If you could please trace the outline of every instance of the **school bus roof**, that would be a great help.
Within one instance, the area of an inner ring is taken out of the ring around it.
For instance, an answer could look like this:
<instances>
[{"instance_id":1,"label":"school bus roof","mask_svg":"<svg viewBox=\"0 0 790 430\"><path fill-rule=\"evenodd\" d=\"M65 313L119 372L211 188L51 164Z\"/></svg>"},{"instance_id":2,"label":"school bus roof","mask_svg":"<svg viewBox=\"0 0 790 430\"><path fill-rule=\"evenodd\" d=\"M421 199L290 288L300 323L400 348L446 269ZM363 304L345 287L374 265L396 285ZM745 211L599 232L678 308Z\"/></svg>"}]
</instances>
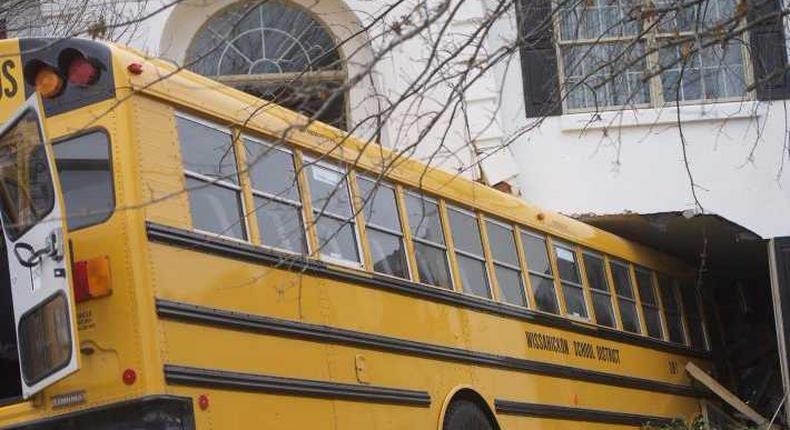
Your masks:
<instances>
[{"instance_id":1,"label":"school bus roof","mask_svg":"<svg viewBox=\"0 0 790 430\"><path fill-rule=\"evenodd\" d=\"M358 138L318 121L309 122L305 116L184 69L164 60L148 57L138 50L107 43L112 48L118 97L122 99L137 93L141 93L177 104L182 108L200 112L221 121L266 135L276 141L287 135L288 143L304 150L322 154L375 174L386 172L387 177L406 186L445 198L458 204L477 208L493 216L505 219L527 227L542 231L564 240L648 267L677 275L689 275L693 270L677 259L564 215L538 207L518 197L504 193L451 172L429 166L400 152L383 147L372 141ZM138 74L129 73L128 66L134 63L142 65L142 72Z\"/></svg>"}]
</instances>

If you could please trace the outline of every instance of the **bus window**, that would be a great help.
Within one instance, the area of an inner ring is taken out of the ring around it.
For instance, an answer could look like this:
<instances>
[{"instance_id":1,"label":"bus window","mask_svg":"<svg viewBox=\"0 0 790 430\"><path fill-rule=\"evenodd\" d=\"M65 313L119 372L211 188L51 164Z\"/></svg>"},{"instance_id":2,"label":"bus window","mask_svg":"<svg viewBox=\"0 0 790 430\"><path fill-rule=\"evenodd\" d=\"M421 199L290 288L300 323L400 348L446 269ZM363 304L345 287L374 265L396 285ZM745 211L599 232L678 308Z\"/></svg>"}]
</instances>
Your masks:
<instances>
[{"instance_id":1,"label":"bus window","mask_svg":"<svg viewBox=\"0 0 790 430\"><path fill-rule=\"evenodd\" d=\"M491 292L477 216L472 212L454 207L448 206L448 217L451 229L455 252L459 270L461 287L464 292L482 297L491 298Z\"/></svg>"},{"instance_id":2,"label":"bus window","mask_svg":"<svg viewBox=\"0 0 790 430\"><path fill-rule=\"evenodd\" d=\"M542 311L559 314L559 307L555 287L552 269L547 251L546 238L522 231L521 237L524 254L526 259L530 284L534 295L536 308Z\"/></svg>"},{"instance_id":3,"label":"bus window","mask_svg":"<svg viewBox=\"0 0 790 430\"><path fill-rule=\"evenodd\" d=\"M594 315L598 324L613 328L616 326L616 322L612 305L612 298L605 271L604 261L602 257L585 252L583 256L587 280L591 290Z\"/></svg>"},{"instance_id":4,"label":"bus window","mask_svg":"<svg viewBox=\"0 0 790 430\"><path fill-rule=\"evenodd\" d=\"M361 261L359 251L354 213L350 197L346 172L341 167L311 159L306 161L306 168L318 243L319 254L324 258L347 264L359 265Z\"/></svg>"},{"instance_id":5,"label":"bus window","mask_svg":"<svg viewBox=\"0 0 790 430\"><path fill-rule=\"evenodd\" d=\"M682 302L686 317L689 339L693 348L706 349L707 345L703 321L701 313L698 292L692 282L682 284L680 289Z\"/></svg>"},{"instance_id":6,"label":"bus window","mask_svg":"<svg viewBox=\"0 0 790 430\"><path fill-rule=\"evenodd\" d=\"M246 239L246 228L240 188L238 181L235 157L230 132L217 126L211 126L178 114L176 121L186 179L186 188L189 197L193 228L199 230L242 240Z\"/></svg>"},{"instance_id":7,"label":"bus window","mask_svg":"<svg viewBox=\"0 0 790 430\"><path fill-rule=\"evenodd\" d=\"M293 154L288 151L245 136L243 139L254 201L254 208L263 245L304 255L307 251L300 194L297 183Z\"/></svg>"},{"instance_id":8,"label":"bus window","mask_svg":"<svg viewBox=\"0 0 790 430\"><path fill-rule=\"evenodd\" d=\"M641 333L635 298L633 291L628 265L615 261L610 261L610 267L617 297L619 310L623 329L630 332L637 333Z\"/></svg>"},{"instance_id":9,"label":"bus window","mask_svg":"<svg viewBox=\"0 0 790 430\"><path fill-rule=\"evenodd\" d=\"M675 281L666 275L659 275L658 280L661 300L663 307L670 341L677 343L685 343L680 310L675 290Z\"/></svg>"},{"instance_id":10,"label":"bus window","mask_svg":"<svg viewBox=\"0 0 790 430\"><path fill-rule=\"evenodd\" d=\"M500 297L505 302L516 305L526 307L527 303L522 282L521 271L512 227L508 225L492 220L486 220L488 238Z\"/></svg>"},{"instance_id":11,"label":"bus window","mask_svg":"<svg viewBox=\"0 0 790 430\"><path fill-rule=\"evenodd\" d=\"M409 279L409 272L403 236L403 232L396 201L396 190L391 184L361 176L357 176L357 181L364 206L364 212L366 227L366 235L373 265L373 271L403 278Z\"/></svg>"},{"instance_id":12,"label":"bus window","mask_svg":"<svg viewBox=\"0 0 790 430\"><path fill-rule=\"evenodd\" d=\"M409 224L412 234L415 257L420 280L423 283L449 289L453 289L449 269L447 251L437 202L428 198L411 193L406 193L405 198Z\"/></svg>"},{"instance_id":13,"label":"bus window","mask_svg":"<svg viewBox=\"0 0 790 430\"><path fill-rule=\"evenodd\" d=\"M575 253L573 249L566 245L555 245L554 249L557 262L557 268L566 305L566 314L580 318L588 319L588 314L585 301L583 288L581 282L578 265Z\"/></svg>"},{"instance_id":14,"label":"bus window","mask_svg":"<svg viewBox=\"0 0 790 430\"><path fill-rule=\"evenodd\" d=\"M635 270L637 286L639 293L648 336L659 339L663 339L661 321L659 308L656 298L653 280L651 272L645 269L637 267Z\"/></svg>"},{"instance_id":15,"label":"bus window","mask_svg":"<svg viewBox=\"0 0 790 430\"><path fill-rule=\"evenodd\" d=\"M100 223L108 218L114 209L114 197L110 156L110 144L107 134L102 131L95 131L62 140L53 145L58 172L66 210L66 220L69 231Z\"/></svg>"}]
</instances>

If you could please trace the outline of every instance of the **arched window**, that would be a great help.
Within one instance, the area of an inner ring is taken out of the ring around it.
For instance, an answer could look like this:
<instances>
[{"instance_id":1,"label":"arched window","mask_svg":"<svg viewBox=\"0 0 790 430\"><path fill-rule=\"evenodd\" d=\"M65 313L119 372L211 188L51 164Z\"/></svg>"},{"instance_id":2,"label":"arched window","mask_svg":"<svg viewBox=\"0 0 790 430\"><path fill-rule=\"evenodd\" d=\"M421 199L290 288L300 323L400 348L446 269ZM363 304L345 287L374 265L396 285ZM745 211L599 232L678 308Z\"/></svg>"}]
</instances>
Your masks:
<instances>
[{"instance_id":1,"label":"arched window","mask_svg":"<svg viewBox=\"0 0 790 430\"><path fill-rule=\"evenodd\" d=\"M315 114L345 81L345 71L333 38L324 26L305 9L277 0L262 2L241 2L223 9L208 20L193 38L186 55L186 64L189 69L256 96L277 102L282 105L309 115ZM345 94L339 94L317 118L341 128L346 128L346 107Z\"/></svg>"}]
</instances>

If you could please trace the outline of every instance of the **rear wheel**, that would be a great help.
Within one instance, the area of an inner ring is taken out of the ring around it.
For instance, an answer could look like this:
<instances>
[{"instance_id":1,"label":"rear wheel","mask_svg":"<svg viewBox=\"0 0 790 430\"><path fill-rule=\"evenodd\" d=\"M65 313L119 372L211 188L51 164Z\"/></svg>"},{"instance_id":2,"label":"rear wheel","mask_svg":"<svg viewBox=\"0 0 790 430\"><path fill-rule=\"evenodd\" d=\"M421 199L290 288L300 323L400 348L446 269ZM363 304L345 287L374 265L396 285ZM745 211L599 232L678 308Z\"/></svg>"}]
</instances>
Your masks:
<instances>
[{"instance_id":1,"label":"rear wheel","mask_svg":"<svg viewBox=\"0 0 790 430\"><path fill-rule=\"evenodd\" d=\"M459 399L452 402L447 410L443 426L443 430L496 430L486 413L472 401L464 399Z\"/></svg>"}]
</instances>

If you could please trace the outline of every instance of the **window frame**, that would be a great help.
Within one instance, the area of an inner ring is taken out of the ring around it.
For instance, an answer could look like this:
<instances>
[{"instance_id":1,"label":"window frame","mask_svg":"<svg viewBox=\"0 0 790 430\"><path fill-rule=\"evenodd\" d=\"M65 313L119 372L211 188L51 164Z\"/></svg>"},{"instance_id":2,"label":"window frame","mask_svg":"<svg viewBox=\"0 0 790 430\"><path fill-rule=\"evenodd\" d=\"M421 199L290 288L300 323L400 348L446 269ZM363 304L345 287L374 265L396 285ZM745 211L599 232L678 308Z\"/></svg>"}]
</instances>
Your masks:
<instances>
[{"instance_id":1,"label":"window frame","mask_svg":"<svg viewBox=\"0 0 790 430\"><path fill-rule=\"evenodd\" d=\"M391 277L395 279L401 280L414 281L414 271L412 264L410 255L411 251L407 243L406 228L403 217L403 209L401 205L399 189L397 184L384 177L377 179L371 174L364 172L357 172L354 176L355 188L353 188L356 197L359 201L360 210L359 215L362 219L361 225L363 230L364 240L366 246L363 250L369 271L376 274ZM393 236L398 237L403 247L406 276L405 278L375 270L370 249L370 240L367 233L367 229ZM381 226L371 222L365 215L367 201L365 199L359 186L360 180L373 182L376 187L385 187L391 189L393 193L393 197L396 210L396 216L401 229L400 233L387 227ZM370 257L370 261L366 260Z\"/></svg>"},{"instance_id":2,"label":"window frame","mask_svg":"<svg viewBox=\"0 0 790 430\"><path fill-rule=\"evenodd\" d=\"M606 258L607 263L606 270L612 280L612 286L616 303L618 324L619 329L624 332L646 337L646 328L644 325L644 316L641 309L641 303L637 286L636 287L634 275L632 272L633 265L630 261L613 258ZM638 331L634 332L626 329L622 319L622 311L620 307L620 301L621 299L634 304L634 314L637 319L636 324ZM632 297L630 297L620 295L616 286L616 280L612 268L615 264L624 269L629 279L629 285Z\"/></svg>"},{"instance_id":3,"label":"window frame","mask_svg":"<svg viewBox=\"0 0 790 430\"><path fill-rule=\"evenodd\" d=\"M590 315L593 322L597 325L611 329L621 330L619 318L618 319L619 309L616 304L615 296L616 294L613 290L613 282L610 278L607 268L608 259L606 254L587 248L581 250L581 257L580 261L582 270L582 279L586 282L590 298L591 311ZM599 322L595 311L594 294L605 295L609 298L609 306L612 314L613 326L604 325ZM607 289L601 290L592 288L592 284L589 279L589 272L585 258L589 257L599 260L601 265L602 270L603 280Z\"/></svg>"},{"instance_id":4,"label":"window frame","mask_svg":"<svg viewBox=\"0 0 790 430\"><path fill-rule=\"evenodd\" d=\"M656 271L643 266L632 264L633 272L632 276L635 283L636 291L639 295L639 302L644 328L644 335L653 339L664 340L668 340L668 331L667 322L661 304L661 300ZM637 273L642 272L648 276L650 280L650 287L655 303L646 303L642 296L639 285ZM650 336L650 331L647 325L648 321L645 311L645 307L649 308L657 313L659 320L660 337Z\"/></svg>"},{"instance_id":5,"label":"window frame","mask_svg":"<svg viewBox=\"0 0 790 430\"><path fill-rule=\"evenodd\" d=\"M402 189L404 203L403 210L404 217L401 218L402 224L409 229L409 249L411 253L411 258L415 260L415 269L413 275L414 280L420 284L434 288L459 292L452 252L449 246L447 234L449 230L448 221L443 209L442 200L413 189ZM405 200L410 196L436 204L439 222L445 244L441 244L415 236L411 222L408 213L408 204ZM414 244L421 244L421 245L443 250L450 284L448 288L427 283L422 280L419 271L419 263L417 263L417 253Z\"/></svg>"},{"instance_id":6,"label":"window frame","mask_svg":"<svg viewBox=\"0 0 790 430\"><path fill-rule=\"evenodd\" d=\"M237 156L237 162L240 166L243 162L244 179L248 182L253 210L246 216L255 215L257 224L257 211L262 209L254 204L256 198L260 198L289 206L298 209L302 220L302 239L305 247L304 254L283 248L265 244L263 240L263 234L258 225L258 246L297 256L306 255L311 255L312 248L308 233L308 221L304 204L305 192L300 183L300 172L298 158L299 153L295 150L289 149L275 143L268 142L261 138L251 135L251 130L239 130L237 137L238 143L244 151L244 160ZM296 201L260 190L256 188L252 178L246 152L245 139L274 151L279 151L291 155L294 168L294 185L300 200Z\"/></svg>"},{"instance_id":7,"label":"window frame","mask_svg":"<svg viewBox=\"0 0 790 430\"><path fill-rule=\"evenodd\" d=\"M526 285L531 295L531 299L534 304L533 310L549 315L560 317L564 317L564 304L558 289L556 270L552 254L552 244L551 237L547 234L541 234L531 229L525 228L521 228L519 232L519 239L525 267L524 273L527 281ZM521 234L522 235L527 235L542 241L544 245L544 249L549 266L552 272L550 276L537 271L534 271L530 268ZM554 299L557 306L557 313L552 312L539 309L532 281L530 277L533 275L543 279L551 281L554 295Z\"/></svg>"},{"instance_id":8,"label":"window frame","mask_svg":"<svg viewBox=\"0 0 790 430\"><path fill-rule=\"evenodd\" d=\"M661 312L664 318L664 330L665 341L673 344L685 346L690 346L690 341L688 337L688 331L685 322L685 315L679 291L678 281L675 277L668 274L655 272L656 278L656 287L659 293L657 298L661 307ZM677 315L682 338L680 342L671 339L670 326L670 313ZM663 288L661 282L662 277L668 281L669 292L675 300L676 309L668 311L664 299Z\"/></svg>"},{"instance_id":9,"label":"window frame","mask_svg":"<svg viewBox=\"0 0 790 430\"><path fill-rule=\"evenodd\" d=\"M75 133L56 138L52 142L53 155L55 159L55 169L60 183L60 172L57 166L57 156L55 153L57 145L71 140L77 138L94 133L101 133L105 135L107 141L108 155L108 163L110 178L112 203L112 207L103 218L94 222L80 226L76 228L69 228L67 223L67 228L69 232L79 231L79 230L96 226L105 223L112 217L115 212L117 204L117 198L115 178L113 140L111 134L104 126L95 126Z\"/></svg>"},{"instance_id":10,"label":"window frame","mask_svg":"<svg viewBox=\"0 0 790 430\"><path fill-rule=\"evenodd\" d=\"M550 258L554 261L556 273L556 280L559 284L562 296L562 315L571 319L591 323L595 322L591 316L586 289L577 248L573 242L568 242L558 239L552 239L551 254ZM580 282L576 282L563 279L559 269L559 257L557 254L558 247L573 254L575 267ZM568 314L567 304L567 300L564 289L566 286L580 290L586 316Z\"/></svg>"},{"instance_id":11,"label":"window frame","mask_svg":"<svg viewBox=\"0 0 790 430\"><path fill-rule=\"evenodd\" d=\"M519 229L512 225L504 221L489 216L483 215L481 220L485 238L485 242L484 249L488 249L491 272L489 276L492 278L492 287L496 292L496 296L499 302L503 304L520 308L530 308L530 302L529 291L527 291L526 283L524 278L523 261L521 257L517 237L520 233ZM516 263L506 262L497 259L493 251L493 247L489 241L488 226L489 222L505 229L509 231L512 238L515 252L514 256ZM496 272L497 267L499 267L517 272L520 284L519 287L524 301L524 305L515 304L504 300L502 297L502 292Z\"/></svg>"},{"instance_id":12,"label":"window frame","mask_svg":"<svg viewBox=\"0 0 790 430\"><path fill-rule=\"evenodd\" d=\"M301 170L304 177L305 192L302 197L305 208L309 208L310 213L308 230L312 230L315 242L315 247L310 254L322 261L353 268L365 269L365 257L361 240L359 221L360 210L355 203L356 198L351 184L353 180L352 170L335 164L340 162L333 159L329 161L324 160L325 156L315 156L302 153L300 167L296 170ZM313 200L313 191L306 176L313 165L332 171L341 175L346 185L345 190L348 197L351 214L347 219L343 216L315 208ZM333 220L351 225L355 238L358 262L322 255L321 250L322 246L319 239L317 222L319 218L317 212ZM309 200L309 206L305 205Z\"/></svg>"},{"instance_id":13,"label":"window frame","mask_svg":"<svg viewBox=\"0 0 790 430\"><path fill-rule=\"evenodd\" d=\"M194 227L192 220L191 206L189 210L191 227L193 231L211 236L243 243L251 243L251 230L249 224L249 214L244 195L244 187L242 181L242 172L239 168L239 159L236 146L237 134L232 126L226 127L195 115L176 109L174 113L174 123L176 134L178 138L179 154L181 161L182 178L192 178L203 183L203 187L218 186L235 192L238 196L242 218L240 221L242 229L243 237L239 238L205 230ZM176 121L178 117L227 134L230 138L230 143L233 154L233 164L238 184L222 179L214 179L210 177L188 169L184 164L181 143L181 137L178 132ZM186 187L186 180L184 180L184 188L188 201L190 192L194 188L190 189Z\"/></svg>"},{"instance_id":14,"label":"window frame","mask_svg":"<svg viewBox=\"0 0 790 430\"><path fill-rule=\"evenodd\" d=\"M484 238L478 214L474 211L449 202L445 202L445 209L447 217L447 226L450 230L450 236L452 239L452 252L458 272L458 279L454 284L455 289L463 294L490 300L496 300L496 294L494 290L493 278L488 265L486 253L486 242ZM450 216L450 211L454 211L473 219L477 228L477 232L480 242L481 254L477 255L472 252L461 249L455 244L454 230ZM461 274L461 264L458 255L474 260L482 265L484 272L485 287L488 294L487 297L478 295L465 291L464 283ZM447 241L447 236L444 240Z\"/></svg>"},{"instance_id":15,"label":"window frame","mask_svg":"<svg viewBox=\"0 0 790 430\"><path fill-rule=\"evenodd\" d=\"M744 42L740 44L744 84L744 94L738 97L704 98L704 83L700 88L703 98L692 100L667 101L664 95L662 78L663 72L654 74L644 83L647 87L649 99L647 103L630 103L622 105L596 106L569 109L563 48L599 44L627 43L636 41L644 44L645 71L660 69L660 52L658 40L691 38L701 40L694 31L683 31L676 33L661 31L652 17L642 21L637 34L624 36L611 36L592 39L582 39L562 40L562 13L558 12L552 19L552 29L555 35L553 43L557 60L557 74L562 105L562 115L611 111L617 111L630 108L641 109L659 109L676 105L684 106L747 101L756 100L756 88L749 89L754 83L754 77L750 41L751 31L742 31L749 26L746 16L742 17L735 31L740 31ZM559 11L561 4L556 0L552 0L552 10ZM701 55L701 51L697 50L695 55ZM645 32L651 25L653 28ZM701 75L700 81L705 81Z\"/></svg>"}]
</instances>

